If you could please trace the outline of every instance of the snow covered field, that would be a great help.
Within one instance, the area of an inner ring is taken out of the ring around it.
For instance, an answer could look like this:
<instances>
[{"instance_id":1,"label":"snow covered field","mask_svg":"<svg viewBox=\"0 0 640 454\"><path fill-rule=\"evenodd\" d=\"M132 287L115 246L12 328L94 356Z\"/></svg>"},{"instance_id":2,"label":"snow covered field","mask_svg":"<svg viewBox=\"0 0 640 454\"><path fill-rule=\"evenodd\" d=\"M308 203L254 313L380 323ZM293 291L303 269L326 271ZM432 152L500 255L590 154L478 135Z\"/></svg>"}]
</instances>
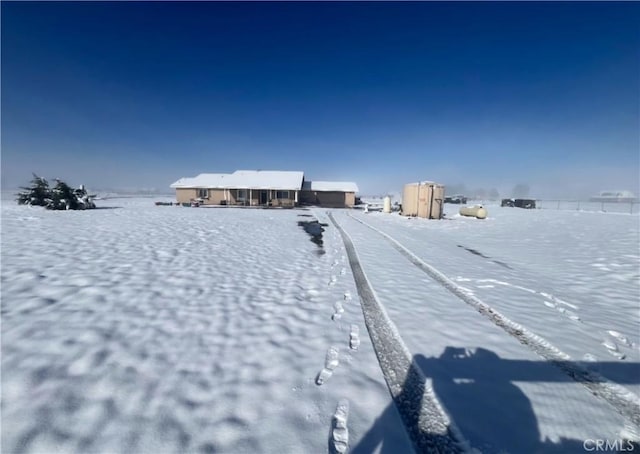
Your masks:
<instances>
[{"instance_id":1,"label":"snow covered field","mask_svg":"<svg viewBox=\"0 0 640 454\"><path fill-rule=\"evenodd\" d=\"M2 452L343 452L412 452L401 416L392 400L366 326L344 241L325 210L281 210L156 207L150 198L100 200L101 209L81 212L56 212L2 203ZM639 215L489 207L489 218L483 221L455 216L458 206L447 206L448 220L430 221L392 215L332 209L332 217L350 238L369 285L424 379L420 392L435 396L463 445L484 452L584 452L585 441L615 441L638 435L637 417L640 388L640 229ZM313 243L298 223L316 219L325 224L322 246ZM516 326L510 332L473 304L483 304ZM576 369L592 375L569 377ZM554 365L544 354L563 359Z\"/></svg>"}]
</instances>

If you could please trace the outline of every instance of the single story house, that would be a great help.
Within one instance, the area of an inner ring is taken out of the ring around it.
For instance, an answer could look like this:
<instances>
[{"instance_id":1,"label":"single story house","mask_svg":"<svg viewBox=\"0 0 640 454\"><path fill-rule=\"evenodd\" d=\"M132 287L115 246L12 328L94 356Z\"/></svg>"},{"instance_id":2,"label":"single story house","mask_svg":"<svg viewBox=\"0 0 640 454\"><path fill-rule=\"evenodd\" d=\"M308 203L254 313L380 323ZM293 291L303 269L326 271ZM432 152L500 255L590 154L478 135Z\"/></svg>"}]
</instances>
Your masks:
<instances>
[{"instance_id":1,"label":"single story house","mask_svg":"<svg viewBox=\"0 0 640 454\"><path fill-rule=\"evenodd\" d=\"M303 171L238 170L231 174L207 173L192 177L181 178L169 186L176 190L177 203L188 203L196 200L205 205L281 206L286 207L291 207L303 204L311 204L334 207L352 207L355 203L355 194L358 190L357 184L348 182L317 182L305 181Z\"/></svg>"}]
</instances>

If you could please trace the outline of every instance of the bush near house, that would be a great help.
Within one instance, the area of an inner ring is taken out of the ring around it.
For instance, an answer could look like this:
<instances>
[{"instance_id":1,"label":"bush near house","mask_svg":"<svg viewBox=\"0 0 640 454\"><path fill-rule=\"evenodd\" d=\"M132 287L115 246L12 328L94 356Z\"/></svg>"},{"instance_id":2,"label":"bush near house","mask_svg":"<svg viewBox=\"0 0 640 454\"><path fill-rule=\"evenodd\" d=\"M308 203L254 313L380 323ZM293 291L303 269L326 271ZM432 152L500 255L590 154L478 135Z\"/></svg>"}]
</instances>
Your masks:
<instances>
[{"instance_id":1,"label":"bush near house","mask_svg":"<svg viewBox=\"0 0 640 454\"><path fill-rule=\"evenodd\" d=\"M21 187L24 191L17 194L17 200L18 204L34 206L43 206L48 209L57 210L82 210L95 208L93 197L89 195L83 186L77 189L73 189L63 181L56 179L56 185L51 189L46 179L33 174L30 187Z\"/></svg>"}]
</instances>

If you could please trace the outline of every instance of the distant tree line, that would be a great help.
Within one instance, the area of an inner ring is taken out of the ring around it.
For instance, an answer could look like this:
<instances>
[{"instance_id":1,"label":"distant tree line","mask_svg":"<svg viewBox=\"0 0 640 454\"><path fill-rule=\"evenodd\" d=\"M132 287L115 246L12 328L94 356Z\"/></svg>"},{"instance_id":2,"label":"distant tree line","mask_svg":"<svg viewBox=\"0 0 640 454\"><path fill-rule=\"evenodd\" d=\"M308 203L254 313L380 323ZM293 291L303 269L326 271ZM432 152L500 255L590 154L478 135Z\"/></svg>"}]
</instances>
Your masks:
<instances>
[{"instance_id":1,"label":"distant tree line","mask_svg":"<svg viewBox=\"0 0 640 454\"><path fill-rule=\"evenodd\" d=\"M23 191L17 194L17 202L22 205L39 206L54 210L77 210L92 209L96 207L93 201L93 196L89 195L83 185L76 189L74 189L61 180L57 179L55 186L51 188L46 179L33 174L33 178L29 187L20 187Z\"/></svg>"}]
</instances>

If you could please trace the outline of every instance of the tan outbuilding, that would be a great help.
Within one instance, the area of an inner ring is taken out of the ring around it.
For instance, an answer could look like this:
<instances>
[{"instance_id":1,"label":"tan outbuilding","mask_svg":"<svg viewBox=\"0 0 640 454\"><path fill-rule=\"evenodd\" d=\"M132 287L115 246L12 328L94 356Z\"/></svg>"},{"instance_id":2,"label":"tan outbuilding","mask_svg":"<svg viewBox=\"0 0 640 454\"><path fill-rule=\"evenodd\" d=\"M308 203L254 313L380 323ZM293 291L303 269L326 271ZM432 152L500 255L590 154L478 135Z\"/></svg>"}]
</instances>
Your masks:
<instances>
[{"instance_id":1,"label":"tan outbuilding","mask_svg":"<svg viewBox=\"0 0 640 454\"><path fill-rule=\"evenodd\" d=\"M425 181L423 182L411 183L404 186L402 202L402 214L406 216L415 216L430 219L441 219L443 214L444 186L433 182Z\"/></svg>"}]
</instances>

